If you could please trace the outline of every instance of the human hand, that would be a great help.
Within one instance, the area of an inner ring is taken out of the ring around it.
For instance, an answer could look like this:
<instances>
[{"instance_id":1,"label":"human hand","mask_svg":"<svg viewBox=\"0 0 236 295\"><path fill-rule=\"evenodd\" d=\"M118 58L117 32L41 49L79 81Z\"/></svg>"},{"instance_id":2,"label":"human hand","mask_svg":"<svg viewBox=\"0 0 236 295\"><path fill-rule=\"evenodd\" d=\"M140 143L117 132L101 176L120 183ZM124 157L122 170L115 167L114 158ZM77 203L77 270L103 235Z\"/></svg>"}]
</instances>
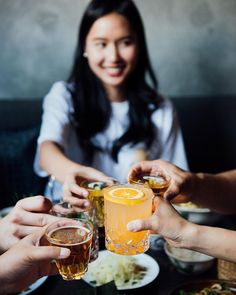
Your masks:
<instances>
[{"instance_id":1,"label":"human hand","mask_svg":"<svg viewBox=\"0 0 236 295\"><path fill-rule=\"evenodd\" d=\"M154 213L150 218L144 219L133 220L127 224L127 229L132 232L136 232L144 230L150 230L155 233L161 234L168 243L176 247L181 247L185 239L186 234L190 231L190 228L192 224L179 215L179 214L168 201L160 197L156 197L157 207L156 211Z\"/></svg>"},{"instance_id":2,"label":"human hand","mask_svg":"<svg viewBox=\"0 0 236 295\"><path fill-rule=\"evenodd\" d=\"M6 251L21 239L26 236L32 233L36 230L44 226L57 220L58 218L54 216L47 214L51 207L52 206L50 200L42 196L36 196L32 197L25 198L17 202L15 206L9 214L0 220L0 252L2 253Z\"/></svg>"},{"instance_id":3,"label":"human hand","mask_svg":"<svg viewBox=\"0 0 236 295\"><path fill-rule=\"evenodd\" d=\"M0 279L1 287L0 294L6 294L18 292L23 290L36 280L43 276L56 274L58 273L57 269L55 265L52 261L54 259L62 259L67 258L70 254L70 250L66 248L55 247L49 246L40 246L41 242L40 241L44 234L46 228L38 230L32 234L26 237L17 243L10 249L0 256L0 265L5 266L0 268Z\"/></svg>"},{"instance_id":4,"label":"human hand","mask_svg":"<svg viewBox=\"0 0 236 295\"><path fill-rule=\"evenodd\" d=\"M74 172L67 175L64 183L62 188L63 196L63 201L64 201L75 207L83 208L87 208L90 206L90 202L87 198L89 193L86 189L78 185L83 181L86 180L97 181L101 181L106 183L110 185L114 183L114 179L105 175L105 174L91 167L83 167L82 171L78 172Z\"/></svg>"},{"instance_id":5,"label":"human hand","mask_svg":"<svg viewBox=\"0 0 236 295\"><path fill-rule=\"evenodd\" d=\"M137 163L133 166L132 166L130 171L128 175L128 181L136 177L141 174L147 173L148 174L163 173L161 174L166 175L171 178L169 186L165 193L163 197L168 200L173 200L174 203L187 202L191 200L191 193L192 193L196 176L194 174L183 170L171 163L163 160L155 160L153 161L144 161Z\"/></svg>"}]
</instances>

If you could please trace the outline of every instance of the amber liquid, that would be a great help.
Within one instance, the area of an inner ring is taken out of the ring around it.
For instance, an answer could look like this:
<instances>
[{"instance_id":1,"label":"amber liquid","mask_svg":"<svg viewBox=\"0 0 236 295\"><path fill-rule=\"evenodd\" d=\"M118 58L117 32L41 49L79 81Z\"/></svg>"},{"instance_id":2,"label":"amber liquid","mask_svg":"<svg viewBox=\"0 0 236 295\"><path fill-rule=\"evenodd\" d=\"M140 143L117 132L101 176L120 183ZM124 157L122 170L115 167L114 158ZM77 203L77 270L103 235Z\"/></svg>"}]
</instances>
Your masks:
<instances>
[{"instance_id":1,"label":"amber liquid","mask_svg":"<svg viewBox=\"0 0 236 295\"><path fill-rule=\"evenodd\" d=\"M152 189L154 196L163 197L163 196L169 185L169 181L164 178L165 177L159 176L141 175L131 180L130 183L133 183L142 184ZM152 207L152 211L153 213L156 209L156 206L155 199L154 197Z\"/></svg>"},{"instance_id":2,"label":"amber liquid","mask_svg":"<svg viewBox=\"0 0 236 295\"><path fill-rule=\"evenodd\" d=\"M92 192L92 193L90 192L89 198L93 203L93 205L96 211L96 215L97 225L99 227L103 227L104 225L104 200L103 193L101 192L96 194Z\"/></svg>"},{"instance_id":3,"label":"amber liquid","mask_svg":"<svg viewBox=\"0 0 236 295\"><path fill-rule=\"evenodd\" d=\"M103 188L107 187L107 184L103 182L91 182L85 181L80 184L80 185L85 188L89 191L89 195L88 197L90 201L92 201L94 209L95 207L96 217L96 222L98 227L103 227L104 225L104 203Z\"/></svg>"},{"instance_id":4,"label":"amber liquid","mask_svg":"<svg viewBox=\"0 0 236 295\"><path fill-rule=\"evenodd\" d=\"M93 225L93 233L91 249L90 258L90 262L94 261L98 258L99 246L98 242L99 238L98 234L98 230L95 219L94 214L95 216L94 210L93 208L86 210L79 212L75 211L76 210L72 207L68 207L68 203L64 202L65 203L54 204L52 211L51 209L51 214L56 216L70 218L81 218L87 220L89 220Z\"/></svg>"},{"instance_id":5,"label":"amber liquid","mask_svg":"<svg viewBox=\"0 0 236 295\"><path fill-rule=\"evenodd\" d=\"M51 231L48 236L48 240L52 246L59 246L64 247L70 249L71 253L69 257L65 259L56 260L56 264L61 275L65 280L73 280L80 279L83 277L87 270L90 257L91 245L92 240L92 236L91 232L87 229L81 226L65 226Z\"/></svg>"}]
</instances>

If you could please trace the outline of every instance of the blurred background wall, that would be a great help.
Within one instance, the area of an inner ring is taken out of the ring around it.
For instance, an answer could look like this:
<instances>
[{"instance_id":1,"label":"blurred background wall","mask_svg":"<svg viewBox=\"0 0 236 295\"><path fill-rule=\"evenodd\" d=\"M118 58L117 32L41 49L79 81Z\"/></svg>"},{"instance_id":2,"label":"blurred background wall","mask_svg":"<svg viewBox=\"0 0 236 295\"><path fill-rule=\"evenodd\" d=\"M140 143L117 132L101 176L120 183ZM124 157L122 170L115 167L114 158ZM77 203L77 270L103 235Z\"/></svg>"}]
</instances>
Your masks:
<instances>
[{"instance_id":1,"label":"blurred background wall","mask_svg":"<svg viewBox=\"0 0 236 295\"><path fill-rule=\"evenodd\" d=\"M135 0L144 20L150 54L160 85L160 89L163 93L173 97L194 96L236 95L236 0ZM53 82L57 80L66 79L72 63L77 34L78 24L88 0L0 0L0 99L25 98L23 99L40 98L46 94Z\"/></svg>"}]
</instances>

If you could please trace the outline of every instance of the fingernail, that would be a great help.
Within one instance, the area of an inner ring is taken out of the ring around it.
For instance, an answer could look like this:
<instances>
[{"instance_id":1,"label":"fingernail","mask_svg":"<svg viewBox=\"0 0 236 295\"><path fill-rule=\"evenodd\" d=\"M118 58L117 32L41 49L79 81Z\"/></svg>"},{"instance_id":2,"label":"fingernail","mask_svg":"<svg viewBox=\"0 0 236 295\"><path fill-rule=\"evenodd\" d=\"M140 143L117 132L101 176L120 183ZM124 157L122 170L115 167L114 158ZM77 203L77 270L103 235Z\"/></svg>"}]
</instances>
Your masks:
<instances>
[{"instance_id":1,"label":"fingernail","mask_svg":"<svg viewBox=\"0 0 236 295\"><path fill-rule=\"evenodd\" d=\"M84 207L89 207L90 206L90 202L89 201L85 201L84 203Z\"/></svg>"},{"instance_id":2,"label":"fingernail","mask_svg":"<svg viewBox=\"0 0 236 295\"><path fill-rule=\"evenodd\" d=\"M63 258L67 258L70 254L70 250L66 248L61 248L60 250L60 254L58 258L61 259Z\"/></svg>"}]
</instances>

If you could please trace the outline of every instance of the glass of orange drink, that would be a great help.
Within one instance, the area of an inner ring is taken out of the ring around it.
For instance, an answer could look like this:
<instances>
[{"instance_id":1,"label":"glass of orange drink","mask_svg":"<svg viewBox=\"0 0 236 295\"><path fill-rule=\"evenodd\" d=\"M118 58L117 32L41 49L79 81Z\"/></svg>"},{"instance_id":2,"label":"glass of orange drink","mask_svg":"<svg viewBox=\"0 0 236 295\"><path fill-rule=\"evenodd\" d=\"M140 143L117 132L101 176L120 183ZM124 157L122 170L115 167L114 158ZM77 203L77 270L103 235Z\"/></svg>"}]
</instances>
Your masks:
<instances>
[{"instance_id":1,"label":"glass of orange drink","mask_svg":"<svg viewBox=\"0 0 236 295\"><path fill-rule=\"evenodd\" d=\"M152 212L152 199L153 193L151 189L142 185L124 184L114 185L104 189L104 200L105 222L105 238L106 248L110 251L118 254L127 255L134 255L145 252L149 247L149 230L134 233L127 230L127 223L135 219L146 218L151 216Z\"/></svg>"}]
</instances>

